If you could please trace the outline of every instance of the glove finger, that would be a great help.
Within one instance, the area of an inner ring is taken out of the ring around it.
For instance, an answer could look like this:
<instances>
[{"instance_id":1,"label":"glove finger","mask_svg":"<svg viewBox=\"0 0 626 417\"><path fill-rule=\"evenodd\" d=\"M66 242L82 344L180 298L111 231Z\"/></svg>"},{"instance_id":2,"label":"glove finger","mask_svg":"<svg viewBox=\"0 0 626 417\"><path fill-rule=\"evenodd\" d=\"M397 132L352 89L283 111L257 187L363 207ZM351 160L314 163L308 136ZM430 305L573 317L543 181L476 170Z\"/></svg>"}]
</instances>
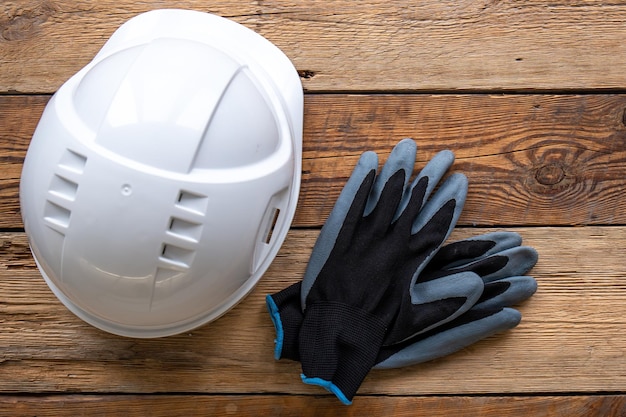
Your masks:
<instances>
[{"instance_id":1,"label":"glove finger","mask_svg":"<svg viewBox=\"0 0 626 417\"><path fill-rule=\"evenodd\" d=\"M371 232L373 237L380 236L386 232L389 228L395 215L398 206L402 197L404 185L404 176L402 171L397 171L389 179L385 185L379 198L378 204L368 216L371 220Z\"/></svg>"},{"instance_id":2,"label":"glove finger","mask_svg":"<svg viewBox=\"0 0 626 417\"><path fill-rule=\"evenodd\" d=\"M448 274L464 271L471 271L481 276L484 282L491 282L506 277L521 275L526 274L536 263L538 259L538 255L535 249L527 246L518 246L495 253L473 261L469 261L463 265L448 269L439 269L433 270L430 261L427 267L429 269L420 277L420 281L435 279Z\"/></svg>"},{"instance_id":3,"label":"glove finger","mask_svg":"<svg viewBox=\"0 0 626 417\"><path fill-rule=\"evenodd\" d=\"M443 270L466 264L469 262L521 245L522 239L518 233L514 232L493 232L450 243L442 247L428 264L427 270Z\"/></svg>"},{"instance_id":4,"label":"glove finger","mask_svg":"<svg viewBox=\"0 0 626 417\"><path fill-rule=\"evenodd\" d=\"M485 268L482 273L476 272L481 275L485 283L491 282L509 276L524 275L534 267L538 260L538 253L534 248L526 246L521 246L514 248L508 249L476 262L477 269L470 265L471 269L475 271L481 268L483 263L489 263L490 258L504 258L505 261L501 267L495 270L489 268Z\"/></svg>"},{"instance_id":5,"label":"glove finger","mask_svg":"<svg viewBox=\"0 0 626 417\"><path fill-rule=\"evenodd\" d=\"M369 151L362 154L353 171L350 177L344 186L333 208L319 234L313 249L302 280L301 299L302 309L306 305L305 301L312 286L321 269L327 260L352 204L361 186L371 172L376 172L378 168L378 157L376 153Z\"/></svg>"},{"instance_id":6,"label":"glove finger","mask_svg":"<svg viewBox=\"0 0 626 417\"><path fill-rule=\"evenodd\" d=\"M400 345L383 347L379 353L378 362L373 369L384 369L404 367L425 362L452 354L494 334L513 328L518 325L521 320L521 314L517 310L510 308L504 308L499 310L485 309L473 309L456 320L447 324L445 329L436 329L415 339L411 339Z\"/></svg>"},{"instance_id":7,"label":"glove finger","mask_svg":"<svg viewBox=\"0 0 626 417\"><path fill-rule=\"evenodd\" d=\"M403 186L408 183L413 171L416 157L417 149L415 141L407 138L400 141L392 150L386 162L378 175L370 193L366 207L364 211L364 215L369 215L378 204L386 185L392 176L399 172L403 172Z\"/></svg>"},{"instance_id":8,"label":"glove finger","mask_svg":"<svg viewBox=\"0 0 626 417\"><path fill-rule=\"evenodd\" d=\"M537 291L537 284L534 278L527 276L517 276L503 279L486 284L482 295L474 307L467 312L455 319L426 333L421 334L402 343L394 346L384 346L381 350L377 359L378 363L374 368L390 368L406 366L427 361L453 353L495 333L515 327L521 321L521 314L510 306L517 304L531 297Z\"/></svg>"},{"instance_id":9,"label":"glove finger","mask_svg":"<svg viewBox=\"0 0 626 417\"><path fill-rule=\"evenodd\" d=\"M484 284L482 279L476 274L470 271L463 271L458 273L448 275L435 280L422 283L416 283L410 290L410 299L412 305L417 306L451 298L467 298L469 302L473 305L478 301L484 289Z\"/></svg>"},{"instance_id":10,"label":"glove finger","mask_svg":"<svg viewBox=\"0 0 626 417\"><path fill-rule=\"evenodd\" d=\"M428 201L420 212L418 217L414 221L412 228L412 233L414 234L424 227L436 213L450 201L455 201L455 206L453 220L451 223L456 224L465 202L468 189L468 182L466 176L459 173L455 173L448 178L435 193L432 198Z\"/></svg>"},{"instance_id":11,"label":"glove finger","mask_svg":"<svg viewBox=\"0 0 626 417\"><path fill-rule=\"evenodd\" d=\"M462 174L453 174L442 185L424 207L414 221L409 246L414 252L425 256L424 261L428 261L441 244L447 239L459 219L467 194L467 178ZM422 262L418 268L418 273L421 273L426 263ZM416 274L413 278L412 284L415 283Z\"/></svg>"},{"instance_id":12,"label":"glove finger","mask_svg":"<svg viewBox=\"0 0 626 417\"><path fill-rule=\"evenodd\" d=\"M497 309L505 307L509 307L520 303L531 297L537 290L537 282L533 277L527 276L513 276L485 284L484 291L476 305L477 308L484 308Z\"/></svg>"},{"instance_id":13,"label":"glove finger","mask_svg":"<svg viewBox=\"0 0 626 417\"><path fill-rule=\"evenodd\" d=\"M484 286L482 279L477 275L471 272L463 272L427 282L414 285L409 292L410 297L405 297L402 301L398 315L392 326L388 331L384 341L384 345L399 343L409 338L442 325L458 317L470 309L480 298L483 292Z\"/></svg>"},{"instance_id":14,"label":"glove finger","mask_svg":"<svg viewBox=\"0 0 626 417\"><path fill-rule=\"evenodd\" d=\"M421 209L435 188L452 165L454 161L454 153L449 150L444 150L435 155L420 172L406 191L402 201L399 207L397 217L399 217L409 204L409 203L416 193L420 194L420 199L416 202L411 202L411 204L417 204L418 210Z\"/></svg>"}]
</instances>

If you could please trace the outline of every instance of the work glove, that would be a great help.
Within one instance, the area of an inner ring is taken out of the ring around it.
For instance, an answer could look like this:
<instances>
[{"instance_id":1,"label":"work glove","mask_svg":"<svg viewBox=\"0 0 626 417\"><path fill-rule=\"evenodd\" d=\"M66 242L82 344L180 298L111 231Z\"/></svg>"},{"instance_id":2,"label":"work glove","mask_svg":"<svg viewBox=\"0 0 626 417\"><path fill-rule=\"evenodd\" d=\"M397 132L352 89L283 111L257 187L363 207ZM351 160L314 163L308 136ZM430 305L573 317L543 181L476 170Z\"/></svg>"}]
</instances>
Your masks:
<instances>
[{"instance_id":1,"label":"work glove","mask_svg":"<svg viewBox=\"0 0 626 417\"><path fill-rule=\"evenodd\" d=\"M418 335L401 343L382 347L377 358L376 369L396 368L413 365L449 355L497 333L511 329L521 322L521 313L512 307L531 297L537 289L537 284L534 278L525 275L536 264L538 257L537 252L531 247L521 246L522 240L519 234L511 232L494 232L474 237L444 246L431 261L423 273L423 279L432 280L443 274L456 273L461 271L472 272L480 276L484 283L484 291L477 303L468 311L457 318L436 328Z\"/></svg>"},{"instance_id":2,"label":"work glove","mask_svg":"<svg viewBox=\"0 0 626 417\"><path fill-rule=\"evenodd\" d=\"M534 278L524 275L536 264L538 257L536 250L527 246L521 246L522 239L519 234L512 232L493 232L473 237L443 246L427 265L418 280L428 282L446 275L462 272L472 272L480 276L484 283L484 290L479 300L471 309L457 318L430 331L419 334L401 343L389 345L383 344L378 354L374 369L395 368L421 363L448 355L499 332L515 327L521 321L521 313L511 307L529 298L536 291L537 285ZM299 361L298 335L303 315L300 305L301 282L297 282L279 292L265 297L276 332L274 356L277 360L283 358Z\"/></svg>"},{"instance_id":3,"label":"work glove","mask_svg":"<svg viewBox=\"0 0 626 417\"><path fill-rule=\"evenodd\" d=\"M379 175L377 155L367 151L361 157L320 233L302 282L300 291L302 316L298 336L298 350L303 382L321 386L332 392L344 403L349 403L366 375L375 364L383 343L392 345L433 329L460 316L477 302L484 289L483 280L473 272L461 271L426 282L417 281L421 272L451 232L461 212L467 192L467 180L462 174L453 174L435 190L439 182L453 162L453 154L449 151L440 152L427 165L413 182L409 183L415 161L416 147L412 140L404 140L396 145Z\"/></svg>"}]
</instances>

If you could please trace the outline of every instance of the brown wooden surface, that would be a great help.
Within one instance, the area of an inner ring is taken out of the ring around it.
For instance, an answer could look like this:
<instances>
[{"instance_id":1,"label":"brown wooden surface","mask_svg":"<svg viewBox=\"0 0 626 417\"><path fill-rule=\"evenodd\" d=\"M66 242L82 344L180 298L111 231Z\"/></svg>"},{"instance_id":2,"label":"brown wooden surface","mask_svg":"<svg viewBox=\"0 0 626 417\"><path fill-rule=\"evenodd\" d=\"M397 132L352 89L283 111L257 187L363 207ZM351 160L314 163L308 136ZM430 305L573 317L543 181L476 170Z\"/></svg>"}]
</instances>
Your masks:
<instances>
[{"instance_id":1,"label":"brown wooden surface","mask_svg":"<svg viewBox=\"0 0 626 417\"><path fill-rule=\"evenodd\" d=\"M118 26L137 13L160 7L179 7L207 11L231 18L259 32L284 50L304 76L303 82L307 91L436 90L546 90L623 88L626 57L624 11L619 2L592 1L574 2L568 0L536 1L403 1L371 0L359 1L357 6L352 0L289 1L285 0L241 1L218 0L209 2L201 0L174 1L64 0L20 0L3 2L0 6L0 33L2 44L3 69L0 73L0 91L35 92L52 92L90 59Z\"/></svg>"},{"instance_id":2,"label":"brown wooden surface","mask_svg":"<svg viewBox=\"0 0 626 417\"><path fill-rule=\"evenodd\" d=\"M271 267L254 291L240 304L221 319L190 333L158 340L137 340L108 335L85 324L68 312L51 294L27 252L27 243L22 233L7 233L0 235L6 263L0 274L0 292L3 296L1 350L4 354L0 369L6 376L0 385L3 392L19 392L26 387L31 392L71 391L141 393L161 392L244 393L276 392L294 394L319 394L318 389L299 383L299 366L291 361L272 361L273 327L265 310L264 295L296 281L301 276L317 234L317 230L294 230ZM536 248L542 258L532 272L540 284L539 292L519 308L524 317L522 323L512 331L489 339L447 358L405 369L372 372L361 388L360 394L404 395L533 393L616 392L626 387L626 362L623 354L626 343L626 332L620 331L626 324L626 266L621 245L626 239L626 227L597 227L578 228L516 228L524 237L525 243ZM462 228L454 232L452 239L462 238L495 229Z\"/></svg>"},{"instance_id":3,"label":"brown wooden surface","mask_svg":"<svg viewBox=\"0 0 626 417\"><path fill-rule=\"evenodd\" d=\"M330 397L322 397L291 395L273 396L263 395L255 396L225 395L207 396L189 395L181 396L171 395L159 396L155 395L135 396L61 395L27 398L10 396L0 397L0 413L17 417L75 417L97 415L105 415L103 410L114 416L121 415L129 417L170 417L174 408L178 415L197 415L250 417L267 416L280 417L284 416L305 417L359 417L365 415L411 417L461 417L494 416L545 417L554 416L556 411L567 417L618 416L626 414L626 402L623 397L611 395L564 397L364 397L349 407L338 408Z\"/></svg>"},{"instance_id":4,"label":"brown wooden surface","mask_svg":"<svg viewBox=\"0 0 626 417\"><path fill-rule=\"evenodd\" d=\"M305 100L305 133L303 171L303 185L294 226L319 227L323 223L360 153L365 149L377 151L383 161L398 138L412 137L419 143L418 166L422 165L441 149L454 149L457 160L454 168L468 174L472 189L461 221L462 225L549 225L626 224L626 202L619 196L625 191L626 165L626 126L624 122L626 95L378 95L308 94ZM33 132L49 96L12 96L0 96L0 125L7 127L0 134L0 227L20 227L18 191L21 162Z\"/></svg>"},{"instance_id":5,"label":"brown wooden surface","mask_svg":"<svg viewBox=\"0 0 626 417\"><path fill-rule=\"evenodd\" d=\"M626 71L626 3L595 1L387 1L237 1L15 0L0 3L0 416L126 415L131 416L253 415L511 416L626 416ZM18 190L21 165L31 136L50 94L91 59L115 28L139 12L160 7L181 7L213 12L231 18L261 33L282 48L299 70L306 93L302 193L293 227L275 262L254 291L223 318L187 334L156 340L135 340L113 336L90 327L68 312L50 292L34 264L20 220ZM455 239L493 230L516 230L541 254L533 273L539 284L538 293L522 305L523 321L515 330L488 339L446 358L405 369L373 372L366 379L353 405L347 408L319 390L301 383L297 363L272 360L273 330L262 297L300 279L317 234L360 152L378 150L383 162L395 141L410 136L419 142L418 166L441 149L454 149L457 159L454 168L469 175L470 193Z\"/></svg>"}]
</instances>

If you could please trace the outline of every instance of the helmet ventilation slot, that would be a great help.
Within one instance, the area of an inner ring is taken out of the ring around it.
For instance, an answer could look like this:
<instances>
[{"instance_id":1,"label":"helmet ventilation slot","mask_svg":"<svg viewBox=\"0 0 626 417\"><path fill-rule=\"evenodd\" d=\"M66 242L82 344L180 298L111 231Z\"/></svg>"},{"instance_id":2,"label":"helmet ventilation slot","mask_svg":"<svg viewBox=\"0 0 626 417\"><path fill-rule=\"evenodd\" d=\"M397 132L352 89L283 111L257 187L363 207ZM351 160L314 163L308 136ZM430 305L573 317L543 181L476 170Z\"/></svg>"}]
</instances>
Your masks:
<instances>
[{"instance_id":1,"label":"helmet ventilation slot","mask_svg":"<svg viewBox=\"0 0 626 417\"><path fill-rule=\"evenodd\" d=\"M71 214L70 210L49 200L46 203L44 211L44 220L47 226L64 235L65 235L65 229L68 229Z\"/></svg>"},{"instance_id":2,"label":"helmet ventilation slot","mask_svg":"<svg viewBox=\"0 0 626 417\"><path fill-rule=\"evenodd\" d=\"M263 240L265 244L269 244L271 240L272 236L280 214L280 209L276 208L274 208L272 216L270 218L270 222L269 222L267 227L266 228L265 237Z\"/></svg>"},{"instance_id":3,"label":"helmet ventilation slot","mask_svg":"<svg viewBox=\"0 0 626 417\"><path fill-rule=\"evenodd\" d=\"M160 258L163 261L171 267L176 267L186 269L188 269L192 263L195 252L194 250L185 248L172 244L165 243L162 248L162 252Z\"/></svg>"},{"instance_id":4,"label":"helmet ventilation slot","mask_svg":"<svg viewBox=\"0 0 626 417\"><path fill-rule=\"evenodd\" d=\"M159 258L162 263L163 268L176 270L184 270L189 269L195 256L196 250L190 247L194 247L200 240L202 233L202 220L205 214L208 204L208 197L195 193L181 190L178 194L175 204L177 214L169 217L169 223L166 231L167 239L162 245L162 250Z\"/></svg>"},{"instance_id":5,"label":"helmet ventilation slot","mask_svg":"<svg viewBox=\"0 0 626 417\"><path fill-rule=\"evenodd\" d=\"M78 190L78 176L82 175L86 164L87 158L73 151L66 149L57 166L57 171L51 181L44 210L44 222L51 228L64 235L69 225L71 214L71 204L76 198Z\"/></svg>"},{"instance_id":6,"label":"helmet ventilation slot","mask_svg":"<svg viewBox=\"0 0 626 417\"><path fill-rule=\"evenodd\" d=\"M202 224L197 223L186 220L181 219L177 217L171 217L170 222L169 229L169 233L181 238L191 241L198 243L201 235L202 228Z\"/></svg>"},{"instance_id":7,"label":"helmet ventilation slot","mask_svg":"<svg viewBox=\"0 0 626 417\"><path fill-rule=\"evenodd\" d=\"M208 204L208 197L198 194L182 190L179 193L176 204L179 207L197 214L204 215L206 211Z\"/></svg>"},{"instance_id":8,"label":"helmet ventilation slot","mask_svg":"<svg viewBox=\"0 0 626 417\"><path fill-rule=\"evenodd\" d=\"M66 170L72 171L82 175L86 163L87 159L86 157L75 152L71 150L67 149L63 155L59 164L59 167L63 168Z\"/></svg>"},{"instance_id":9,"label":"helmet ventilation slot","mask_svg":"<svg viewBox=\"0 0 626 417\"><path fill-rule=\"evenodd\" d=\"M77 193L78 187L77 183L62 176L56 173L52 180L49 192L54 195L66 200L70 201L74 201Z\"/></svg>"}]
</instances>

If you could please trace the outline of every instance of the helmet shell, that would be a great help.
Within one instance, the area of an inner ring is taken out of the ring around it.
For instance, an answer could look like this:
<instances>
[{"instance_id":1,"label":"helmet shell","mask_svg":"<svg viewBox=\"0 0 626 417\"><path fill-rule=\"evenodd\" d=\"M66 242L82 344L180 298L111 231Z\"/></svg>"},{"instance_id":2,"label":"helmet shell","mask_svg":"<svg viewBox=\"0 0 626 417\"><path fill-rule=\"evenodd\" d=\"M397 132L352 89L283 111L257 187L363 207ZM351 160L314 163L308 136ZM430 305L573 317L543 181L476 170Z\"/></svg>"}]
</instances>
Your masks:
<instances>
[{"instance_id":1,"label":"helmet shell","mask_svg":"<svg viewBox=\"0 0 626 417\"><path fill-rule=\"evenodd\" d=\"M20 186L20 199L23 219L33 255L46 282L64 305L86 322L112 333L133 337L162 337L187 331L216 319L243 298L256 284L278 252L294 216L300 186L303 99L299 76L288 58L271 42L243 26L218 16L187 10L157 10L134 17L118 29L92 61L63 85L49 101L31 141L24 164Z\"/></svg>"}]
</instances>

